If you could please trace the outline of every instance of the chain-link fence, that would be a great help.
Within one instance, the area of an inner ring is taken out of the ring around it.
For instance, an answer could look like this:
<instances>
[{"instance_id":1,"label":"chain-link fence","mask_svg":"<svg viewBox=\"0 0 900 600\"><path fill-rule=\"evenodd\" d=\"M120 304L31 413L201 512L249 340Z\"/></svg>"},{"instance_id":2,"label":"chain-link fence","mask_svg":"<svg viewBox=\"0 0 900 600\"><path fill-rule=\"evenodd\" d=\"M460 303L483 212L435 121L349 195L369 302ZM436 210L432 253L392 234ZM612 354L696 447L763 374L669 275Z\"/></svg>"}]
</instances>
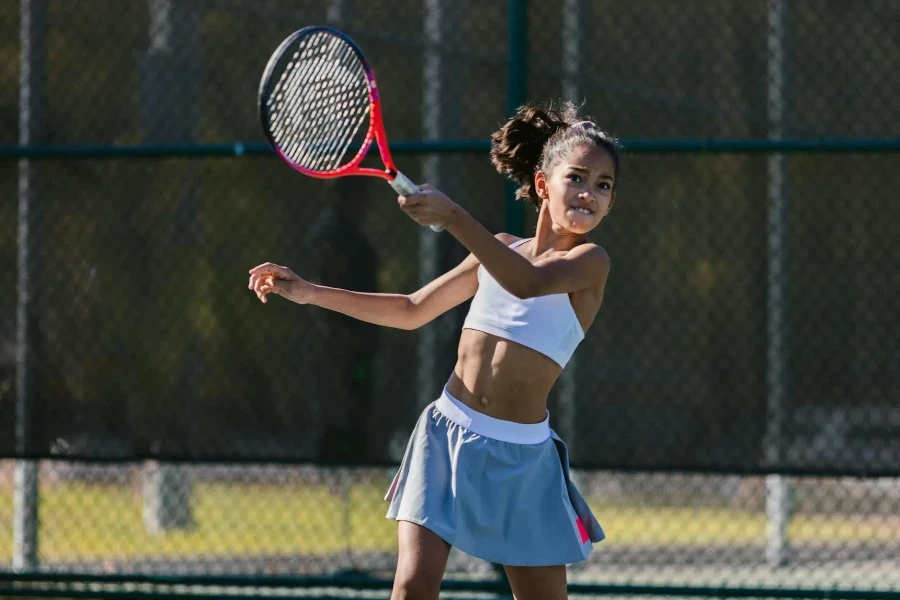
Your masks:
<instances>
[{"instance_id":1,"label":"chain-link fence","mask_svg":"<svg viewBox=\"0 0 900 600\"><path fill-rule=\"evenodd\" d=\"M508 204L508 185L492 170L484 142L521 100L584 99L585 112L626 142L616 207L593 237L608 250L613 265L603 309L551 396L551 422L567 442L583 488L609 537L571 574L574 583L900 589L900 403L899 214L890 199L900 180L897 158L900 134L900 4L889 0L855 3L821 0L563 2L171 0L0 0L0 232L0 266L8 283L0 292L0 458L0 534L0 568L100 573L332 575L349 569L389 578L396 557L395 527L384 519L383 493L421 407L436 396L453 366L465 305L416 332L382 329L316 309L274 301L263 307L246 288L246 269L270 259L318 282L364 291L407 292L462 260L466 251L448 235L422 230L396 209L388 186L362 178L325 182L303 178L264 152L214 158L223 149L261 147L255 94L267 57L288 33L308 24L334 24L356 39L375 68L398 165L413 179L437 184L492 230L532 231L535 214ZM454 553L450 573L493 578L490 566ZM830 152L796 151L803 140L830 140ZM703 140L728 140L737 151L715 152ZM752 150L760 141L783 142L782 152ZM472 140L468 150L453 151L449 141Z\"/></svg>"}]
</instances>

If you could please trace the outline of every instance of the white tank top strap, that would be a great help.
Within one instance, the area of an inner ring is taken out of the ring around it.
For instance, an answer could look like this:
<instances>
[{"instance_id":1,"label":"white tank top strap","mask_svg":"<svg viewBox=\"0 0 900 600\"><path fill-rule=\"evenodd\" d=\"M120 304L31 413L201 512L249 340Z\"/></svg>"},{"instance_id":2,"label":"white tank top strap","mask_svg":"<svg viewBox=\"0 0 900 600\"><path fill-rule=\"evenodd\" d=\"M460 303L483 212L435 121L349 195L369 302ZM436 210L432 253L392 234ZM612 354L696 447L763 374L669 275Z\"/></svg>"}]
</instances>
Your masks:
<instances>
[{"instance_id":1,"label":"white tank top strap","mask_svg":"<svg viewBox=\"0 0 900 600\"><path fill-rule=\"evenodd\" d=\"M514 249L522 245L528 241L533 238L526 238L517 240L508 245L509 249ZM483 265L479 264L478 271L479 269L479 282L480 280L480 271L487 272Z\"/></svg>"}]
</instances>

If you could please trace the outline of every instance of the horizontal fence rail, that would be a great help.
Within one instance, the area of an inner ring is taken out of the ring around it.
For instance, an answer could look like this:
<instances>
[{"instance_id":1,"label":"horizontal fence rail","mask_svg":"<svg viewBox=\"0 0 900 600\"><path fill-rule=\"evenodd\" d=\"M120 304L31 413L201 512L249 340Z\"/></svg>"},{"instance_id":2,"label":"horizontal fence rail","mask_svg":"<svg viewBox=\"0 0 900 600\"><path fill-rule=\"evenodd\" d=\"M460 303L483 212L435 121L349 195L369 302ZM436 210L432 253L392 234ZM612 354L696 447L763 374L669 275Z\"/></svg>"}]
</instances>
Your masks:
<instances>
[{"instance_id":1,"label":"horizontal fence rail","mask_svg":"<svg viewBox=\"0 0 900 600\"><path fill-rule=\"evenodd\" d=\"M870 140L832 139L756 140L752 139L666 140L626 139L619 141L627 154L656 153L679 154L727 153L738 154L769 153L900 153L900 139ZM201 158L258 156L275 157L271 147L264 143L254 142L234 142L222 144L171 146L167 145L101 146L0 147L0 160L32 159L37 160L62 159L171 158ZM442 140L438 141L399 141L388 144L393 154L443 154L484 153L490 150L490 142L486 140ZM359 149L351 147L349 151L354 152Z\"/></svg>"}]
</instances>

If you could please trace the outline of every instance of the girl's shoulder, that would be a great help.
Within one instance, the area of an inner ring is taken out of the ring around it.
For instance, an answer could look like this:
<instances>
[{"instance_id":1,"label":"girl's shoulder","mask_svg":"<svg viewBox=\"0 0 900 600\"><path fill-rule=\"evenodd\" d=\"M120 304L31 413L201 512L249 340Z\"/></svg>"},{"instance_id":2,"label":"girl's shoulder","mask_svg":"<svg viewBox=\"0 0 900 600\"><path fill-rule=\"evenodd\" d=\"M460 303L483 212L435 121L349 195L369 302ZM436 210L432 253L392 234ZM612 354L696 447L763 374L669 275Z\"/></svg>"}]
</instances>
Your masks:
<instances>
[{"instance_id":1,"label":"girl's shoulder","mask_svg":"<svg viewBox=\"0 0 900 600\"><path fill-rule=\"evenodd\" d=\"M495 238L507 245L510 245L518 241L525 239L515 235L509 233L502 232L495 234Z\"/></svg>"}]
</instances>

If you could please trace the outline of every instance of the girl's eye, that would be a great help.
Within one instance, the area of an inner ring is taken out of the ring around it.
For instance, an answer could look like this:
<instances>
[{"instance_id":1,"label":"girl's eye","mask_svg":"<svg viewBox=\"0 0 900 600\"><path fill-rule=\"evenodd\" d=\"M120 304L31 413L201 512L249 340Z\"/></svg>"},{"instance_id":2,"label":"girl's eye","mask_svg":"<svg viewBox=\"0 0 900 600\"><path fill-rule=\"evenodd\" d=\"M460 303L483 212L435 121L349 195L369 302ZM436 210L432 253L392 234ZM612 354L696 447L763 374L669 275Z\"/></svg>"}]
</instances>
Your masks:
<instances>
[{"instance_id":1,"label":"girl's eye","mask_svg":"<svg viewBox=\"0 0 900 600\"><path fill-rule=\"evenodd\" d=\"M572 181L577 183L581 182L581 176L577 174L570 174L566 177Z\"/></svg>"},{"instance_id":2,"label":"girl's eye","mask_svg":"<svg viewBox=\"0 0 900 600\"><path fill-rule=\"evenodd\" d=\"M610 184L607 182L601 182L599 185L600 189L604 190L609 190L610 188Z\"/></svg>"}]
</instances>

